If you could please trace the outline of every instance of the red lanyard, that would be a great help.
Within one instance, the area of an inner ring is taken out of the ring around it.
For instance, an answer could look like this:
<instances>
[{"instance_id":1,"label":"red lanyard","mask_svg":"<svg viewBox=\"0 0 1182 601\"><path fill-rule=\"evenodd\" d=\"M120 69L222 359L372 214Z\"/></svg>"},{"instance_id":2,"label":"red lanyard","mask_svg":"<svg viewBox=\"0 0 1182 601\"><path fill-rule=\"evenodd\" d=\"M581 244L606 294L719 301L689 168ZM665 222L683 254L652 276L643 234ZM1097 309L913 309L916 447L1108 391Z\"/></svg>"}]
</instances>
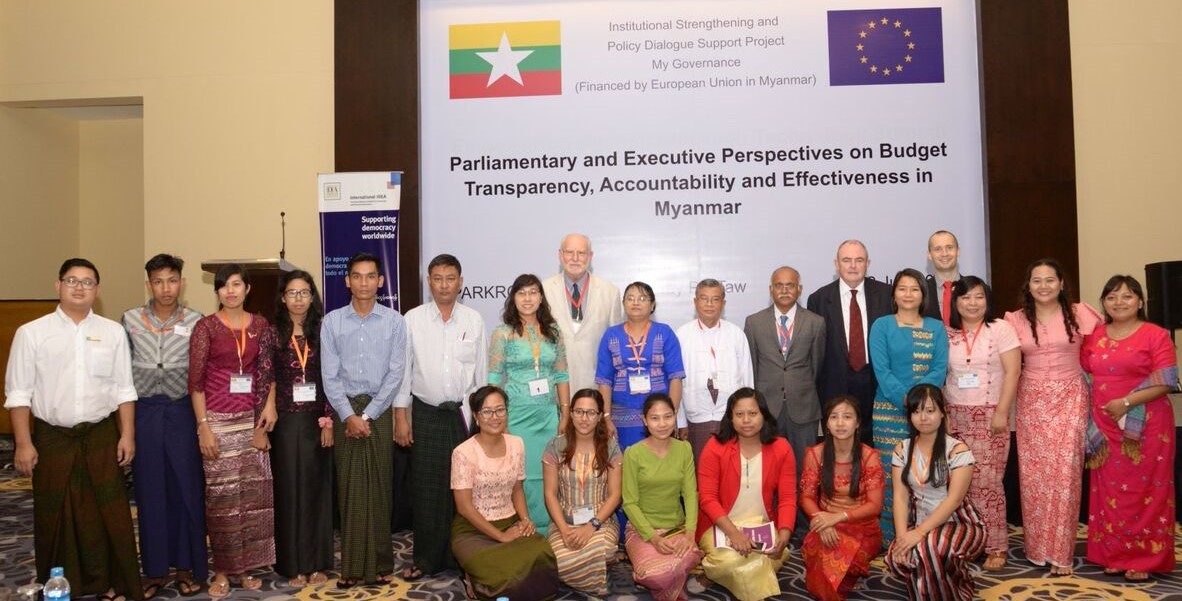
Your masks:
<instances>
[{"instance_id":1,"label":"red lanyard","mask_svg":"<svg viewBox=\"0 0 1182 601\"><path fill-rule=\"evenodd\" d=\"M245 353L247 342L247 327L250 322L248 315L241 329L241 342L238 337L234 337L240 367L239 374L244 373L243 361L243 357ZM218 317L231 331L233 337L234 327L223 313L219 312Z\"/></svg>"},{"instance_id":2,"label":"red lanyard","mask_svg":"<svg viewBox=\"0 0 1182 601\"><path fill-rule=\"evenodd\" d=\"M291 342L302 371L302 378L301 383L306 382L306 365L308 358L308 345L307 338L304 339L302 354L300 348L297 344L297 338L293 332L291 339Z\"/></svg>"},{"instance_id":3,"label":"red lanyard","mask_svg":"<svg viewBox=\"0 0 1182 601\"><path fill-rule=\"evenodd\" d=\"M569 289L565 285L563 286L566 297L571 306L576 309L581 309L581 306L587 297L587 293L589 285L589 279L590 275L588 272L583 281L583 288L581 291L580 297L578 301L574 300Z\"/></svg>"},{"instance_id":4,"label":"red lanyard","mask_svg":"<svg viewBox=\"0 0 1182 601\"><path fill-rule=\"evenodd\" d=\"M629 341L628 346L632 352L633 360L637 363L635 368L638 372L643 369L641 365L642 361L642 353L647 344L647 336L651 327L651 321L646 323L645 328L639 339L634 339L627 330L627 325L625 324L624 329Z\"/></svg>"},{"instance_id":5,"label":"red lanyard","mask_svg":"<svg viewBox=\"0 0 1182 601\"><path fill-rule=\"evenodd\" d=\"M984 325L984 319L978 325L974 333L972 342L970 343L966 330L961 329L962 338L966 346L966 364L971 362L973 345L974 346L977 341L981 330Z\"/></svg>"},{"instance_id":6,"label":"red lanyard","mask_svg":"<svg viewBox=\"0 0 1182 601\"><path fill-rule=\"evenodd\" d=\"M783 354L787 352L788 344L791 339L792 333L794 329L795 322L793 319L785 330L777 318L776 323L777 330L780 336L781 353Z\"/></svg>"}]
</instances>

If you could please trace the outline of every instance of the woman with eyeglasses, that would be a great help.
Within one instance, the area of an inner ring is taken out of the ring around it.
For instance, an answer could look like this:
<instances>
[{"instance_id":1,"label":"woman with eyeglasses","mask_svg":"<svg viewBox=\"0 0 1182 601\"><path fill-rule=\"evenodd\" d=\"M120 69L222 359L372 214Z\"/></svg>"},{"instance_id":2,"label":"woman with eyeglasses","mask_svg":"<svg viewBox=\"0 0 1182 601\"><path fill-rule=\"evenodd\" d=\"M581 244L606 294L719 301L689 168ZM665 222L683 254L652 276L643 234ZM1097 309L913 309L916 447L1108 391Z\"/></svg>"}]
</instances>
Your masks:
<instances>
[{"instance_id":1,"label":"woman with eyeglasses","mask_svg":"<svg viewBox=\"0 0 1182 601\"><path fill-rule=\"evenodd\" d=\"M544 295L540 281L534 274L522 274L512 283L504 305L503 323L493 331L489 353L489 384L503 386L513 404L508 416L508 431L521 438L525 446L526 478L524 488L530 519L544 536L548 532L550 517L544 500L542 474L542 454L548 442L557 434L565 430L569 417L569 377L563 338Z\"/></svg>"},{"instance_id":2,"label":"woman with eyeglasses","mask_svg":"<svg viewBox=\"0 0 1182 601\"><path fill-rule=\"evenodd\" d=\"M647 283L638 281L627 285L623 295L625 322L608 328L600 342L595 382L605 401L606 425L610 434L617 437L621 448L625 450L645 437L642 405L650 394L659 393L668 395L676 413L680 404L682 380L685 376L680 345L673 329L669 325L651 320L656 307L654 291Z\"/></svg>"},{"instance_id":3,"label":"woman with eyeglasses","mask_svg":"<svg viewBox=\"0 0 1182 601\"><path fill-rule=\"evenodd\" d=\"M705 554L701 564L706 577L725 586L739 601L754 601L779 595L781 590L775 574L787 557L786 550L796 518L796 464L792 449L785 438L779 436L775 420L762 393L750 387L737 389L728 399L718 433L708 440L698 463L700 513L695 534L699 546Z\"/></svg>"},{"instance_id":4,"label":"woman with eyeglasses","mask_svg":"<svg viewBox=\"0 0 1182 601\"><path fill-rule=\"evenodd\" d=\"M273 495L268 433L277 422L273 366L275 332L264 317L249 313L243 308L250 289L249 276L242 265L230 264L219 267L213 281L219 302L219 310L197 322L190 339L189 387L198 427L199 446L204 459L207 523L215 575L207 593L216 599L230 594L231 580L246 590L258 590L263 582L248 574L248 570L275 564Z\"/></svg>"},{"instance_id":5,"label":"woman with eyeglasses","mask_svg":"<svg viewBox=\"0 0 1182 601\"><path fill-rule=\"evenodd\" d=\"M618 546L619 525L614 516L621 499L621 474L622 454L616 441L608 436L603 417L603 398L597 390L586 388L575 392L571 402L571 418L564 433L550 441L543 456L543 472L546 504L552 519L552 526L548 538L557 558L560 579L568 586L590 595L607 596L607 562L613 558Z\"/></svg>"},{"instance_id":6,"label":"woman with eyeglasses","mask_svg":"<svg viewBox=\"0 0 1182 601\"><path fill-rule=\"evenodd\" d=\"M497 386L485 385L471 394L468 402L475 420L475 433L452 452L451 483L457 510L451 529L451 544L454 556L464 572L465 592L470 599L492 599L503 596L518 601L531 601L553 598L558 590L559 581L554 552L546 539L539 535L529 516L522 482L526 478L524 442L520 437L507 433L508 396Z\"/></svg>"},{"instance_id":7,"label":"woman with eyeglasses","mask_svg":"<svg viewBox=\"0 0 1182 601\"><path fill-rule=\"evenodd\" d=\"M324 572L333 568L332 467L333 426L330 408L321 384L319 334L323 305L311 273L295 269L282 275L275 306L274 327L278 344L274 359L278 419L272 435L271 459L275 489L276 572L288 578L288 587L323 584L328 579Z\"/></svg>"}]
</instances>

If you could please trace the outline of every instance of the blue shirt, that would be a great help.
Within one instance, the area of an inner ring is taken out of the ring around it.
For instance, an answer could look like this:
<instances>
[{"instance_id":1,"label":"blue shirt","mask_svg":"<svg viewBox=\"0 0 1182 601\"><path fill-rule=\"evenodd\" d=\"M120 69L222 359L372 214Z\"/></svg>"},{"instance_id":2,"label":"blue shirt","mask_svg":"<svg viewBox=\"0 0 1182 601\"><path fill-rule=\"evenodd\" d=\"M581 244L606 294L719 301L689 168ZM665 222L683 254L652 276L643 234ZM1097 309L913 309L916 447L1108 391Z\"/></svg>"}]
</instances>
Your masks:
<instances>
[{"instance_id":1,"label":"blue shirt","mask_svg":"<svg viewBox=\"0 0 1182 601\"><path fill-rule=\"evenodd\" d=\"M369 395L373 398L363 411L363 415L375 420L389 409L404 377L406 340L406 327L403 317L396 311L377 302L370 313L363 317L358 315L351 303L326 314L321 326L321 360L322 382L327 399L342 422L355 414L347 397Z\"/></svg>"}]
</instances>

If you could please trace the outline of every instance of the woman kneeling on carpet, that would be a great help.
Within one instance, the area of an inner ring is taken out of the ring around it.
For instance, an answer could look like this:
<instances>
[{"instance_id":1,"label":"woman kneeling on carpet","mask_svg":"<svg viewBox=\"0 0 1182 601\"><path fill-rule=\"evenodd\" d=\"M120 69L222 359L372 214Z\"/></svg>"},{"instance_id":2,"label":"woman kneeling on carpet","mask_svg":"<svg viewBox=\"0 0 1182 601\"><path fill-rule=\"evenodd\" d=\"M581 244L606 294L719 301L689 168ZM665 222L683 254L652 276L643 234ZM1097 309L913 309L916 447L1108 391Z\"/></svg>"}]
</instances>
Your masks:
<instances>
[{"instance_id":1,"label":"woman kneeling on carpet","mask_svg":"<svg viewBox=\"0 0 1182 601\"><path fill-rule=\"evenodd\" d=\"M528 513L522 483L525 478L525 448L521 438L506 433L507 413L507 395L497 386L483 386L469 397L469 404L476 421L476 432L452 452L451 486L454 492L457 514L452 524L451 539L453 553L465 573L465 588L469 598L490 599L505 595L515 601L534 601L554 598L557 592L559 580L555 555L547 541L537 533Z\"/></svg>"}]
</instances>

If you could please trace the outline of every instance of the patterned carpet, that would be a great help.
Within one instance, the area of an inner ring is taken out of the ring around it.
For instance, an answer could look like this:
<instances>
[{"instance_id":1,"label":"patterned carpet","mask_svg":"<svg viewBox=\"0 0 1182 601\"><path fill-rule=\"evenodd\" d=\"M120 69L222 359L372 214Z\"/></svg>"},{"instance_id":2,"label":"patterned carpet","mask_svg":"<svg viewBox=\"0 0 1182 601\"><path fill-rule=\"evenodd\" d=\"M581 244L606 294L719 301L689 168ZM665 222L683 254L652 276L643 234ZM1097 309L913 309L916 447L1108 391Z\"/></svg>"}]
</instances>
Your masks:
<instances>
[{"instance_id":1,"label":"patterned carpet","mask_svg":"<svg viewBox=\"0 0 1182 601\"><path fill-rule=\"evenodd\" d=\"M996 573L977 571L978 597L987 600L1014 600L1090 601L1112 599L1139 601L1182 600L1182 568L1144 584L1128 584L1121 577L1102 576L1100 568L1077 558L1074 577L1051 578L1046 570L1025 562L1021 551L1022 533L1020 528L1010 527L1010 558L1006 571ZM465 599L458 572L452 571L413 583L400 582L382 587L360 587L348 590L337 590L332 580L326 585L299 590L286 587L286 581L272 573L259 571L256 575L265 581L262 590L249 592L235 589L229 598L260 600L296 599L338 601L378 598L395 599L458 601ZM32 501L29 479L16 476L12 469L0 470L0 586L12 590L33 578L32 535ZM887 601L908 599L902 583L888 576L880 560L872 568L872 574L850 598ZM803 566L796 553L778 574L783 594L776 598L795 601L810 599L804 587ZM618 564L612 568L611 601L651 600L650 596L631 581L627 564ZM718 585L705 589L691 582L690 599L727 600L734 599ZM410 559L411 540L408 532L393 535L399 566ZM180 595L173 587L162 588L157 598L176 598ZM561 600L582 600L588 597L564 589ZM1175 552L1182 563L1182 528L1176 534ZM1077 556L1082 557L1085 529L1080 527ZM203 593L190 599L199 600L210 599Z\"/></svg>"}]
</instances>

